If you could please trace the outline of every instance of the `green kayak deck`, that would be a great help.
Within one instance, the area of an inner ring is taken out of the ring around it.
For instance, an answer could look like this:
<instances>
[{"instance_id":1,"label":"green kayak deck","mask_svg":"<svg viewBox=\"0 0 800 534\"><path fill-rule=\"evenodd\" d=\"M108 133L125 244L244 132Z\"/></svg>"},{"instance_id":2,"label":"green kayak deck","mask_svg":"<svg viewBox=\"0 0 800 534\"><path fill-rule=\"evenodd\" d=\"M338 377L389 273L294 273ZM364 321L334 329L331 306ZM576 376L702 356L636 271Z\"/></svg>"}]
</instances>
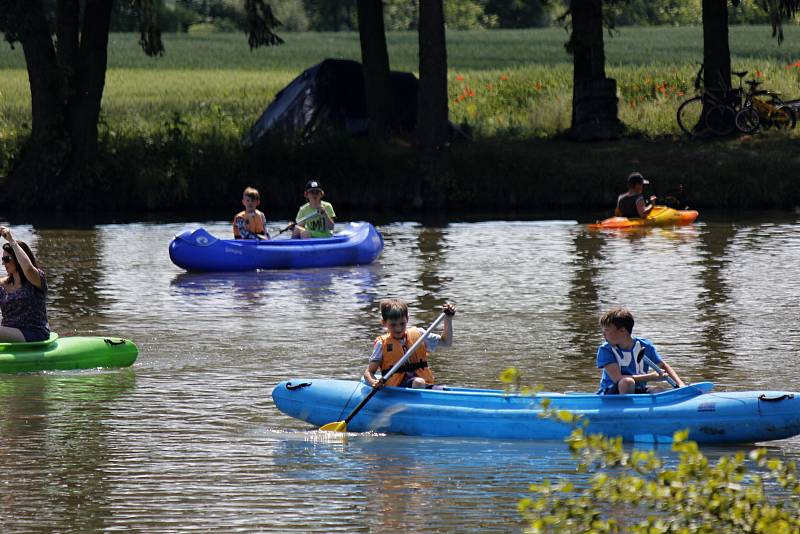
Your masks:
<instances>
[{"instance_id":1,"label":"green kayak deck","mask_svg":"<svg viewBox=\"0 0 800 534\"><path fill-rule=\"evenodd\" d=\"M124 367L132 365L138 356L138 349L134 343L126 339L107 337L60 337L55 333L51 333L49 339L37 342L15 343L0 343L0 373L15 373L54 370L85 369L105 367Z\"/></svg>"}]
</instances>

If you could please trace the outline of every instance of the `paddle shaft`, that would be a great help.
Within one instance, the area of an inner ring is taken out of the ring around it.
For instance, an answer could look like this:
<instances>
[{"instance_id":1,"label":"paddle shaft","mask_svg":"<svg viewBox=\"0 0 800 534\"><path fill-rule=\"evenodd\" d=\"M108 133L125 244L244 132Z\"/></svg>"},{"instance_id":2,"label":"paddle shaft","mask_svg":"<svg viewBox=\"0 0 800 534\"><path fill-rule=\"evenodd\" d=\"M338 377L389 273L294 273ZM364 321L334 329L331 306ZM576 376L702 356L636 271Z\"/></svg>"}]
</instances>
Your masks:
<instances>
[{"instance_id":1,"label":"paddle shaft","mask_svg":"<svg viewBox=\"0 0 800 534\"><path fill-rule=\"evenodd\" d=\"M381 383L385 383L387 379L393 375L397 370L405 364L414 351L418 348L445 317L446 313L442 313L437 318L414 344L409 348L401 359L388 371L386 375L381 377ZM377 387L373 387L369 394L364 398L348 416L344 421L345 425L349 422L375 394L381 388Z\"/></svg>"},{"instance_id":2,"label":"paddle shaft","mask_svg":"<svg viewBox=\"0 0 800 534\"><path fill-rule=\"evenodd\" d=\"M674 388L679 387L677 383L666 373L657 365L645 355L642 355L642 360L652 368L661 376L665 377L666 381Z\"/></svg>"},{"instance_id":3,"label":"paddle shaft","mask_svg":"<svg viewBox=\"0 0 800 534\"><path fill-rule=\"evenodd\" d=\"M320 216L320 214L317 210L301 218L295 222L286 226L286 227L282 229L272 237L277 237L294 226L303 222L305 222Z\"/></svg>"}]
</instances>

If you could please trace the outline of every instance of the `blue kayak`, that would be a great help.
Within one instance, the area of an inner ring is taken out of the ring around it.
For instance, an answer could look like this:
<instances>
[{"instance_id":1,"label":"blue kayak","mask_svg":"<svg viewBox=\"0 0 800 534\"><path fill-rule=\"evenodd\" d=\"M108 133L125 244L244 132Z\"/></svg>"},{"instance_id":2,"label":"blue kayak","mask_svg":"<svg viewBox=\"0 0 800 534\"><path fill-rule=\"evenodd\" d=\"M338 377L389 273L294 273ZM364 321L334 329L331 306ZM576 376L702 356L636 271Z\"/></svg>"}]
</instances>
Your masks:
<instances>
[{"instance_id":1,"label":"blue kayak","mask_svg":"<svg viewBox=\"0 0 800 534\"><path fill-rule=\"evenodd\" d=\"M540 440L561 440L571 432L570 425L540 417L542 399L550 399L550 407L583 415L589 422L588 432L621 437L628 442L670 443L675 431L689 429L689 438L700 443L749 443L788 438L800 434L800 394L782 391L752 391L712 393L713 383L702 382L688 386L654 394L611 395L601 396L589 393L538 393L535 397L496 390L457 388L433 390L386 387L377 393L347 425L348 431L361 432L372 431L420 436L463 437ZM279 383L272 391L273 400L281 412L316 426L344 420L372 389L363 382L327 379L295 379Z\"/></svg>"},{"instance_id":2,"label":"blue kayak","mask_svg":"<svg viewBox=\"0 0 800 534\"><path fill-rule=\"evenodd\" d=\"M285 269L363 265L373 262L383 249L383 238L373 225L367 222L352 222L345 225L330 238L254 240L224 240L216 238L204 229L185 230L177 234L169 246L170 258L175 265L190 271L247 271L259 269Z\"/></svg>"}]
</instances>

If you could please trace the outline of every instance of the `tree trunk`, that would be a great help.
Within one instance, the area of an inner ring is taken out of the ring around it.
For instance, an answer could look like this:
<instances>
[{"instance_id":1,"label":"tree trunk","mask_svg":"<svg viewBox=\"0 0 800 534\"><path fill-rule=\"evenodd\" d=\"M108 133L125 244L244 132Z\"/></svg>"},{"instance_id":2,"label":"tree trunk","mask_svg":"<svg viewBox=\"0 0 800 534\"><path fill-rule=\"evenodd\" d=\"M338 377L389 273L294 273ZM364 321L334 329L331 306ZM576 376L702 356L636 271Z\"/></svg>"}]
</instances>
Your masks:
<instances>
[{"instance_id":1,"label":"tree trunk","mask_svg":"<svg viewBox=\"0 0 800 534\"><path fill-rule=\"evenodd\" d=\"M107 65L107 43L113 1L107 0L87 0L81 17L80 0L59 0L56 5L56 22L57 50L50 35L48 19L42 0L27 0L20 35L29 78L32 107L32 134L15 160L8 187L3 191L4 200L17 208L36 206L57 209L68 205L73 208L92 209L94 166L97 153L97 127Z\"/></svg>"},{"instance_id":2,"label":"tree trunk","mask_svg":"<svg viewBox=\"0 0 800 534\"><path fill-rule=\"evenodd\" d=\"M79 54L74 64L77 68L78 75L75 80L68 81L71 97L68 101L70 124L72 155L68 171L69 179L92 180L94 173L93 168L97 154L98 123L107 67L107 49L112 7L112 2L105 0L87 0L85 8L83 26L81 33Z\"/></svg>"},{"instance_id":3,"label":"tree trunk","mask_svg":"<svg viewBox=\"0 0 800 534\"><path fill-rule=\"evenodd\" d=\"M702 5L703 38L704 46L704 81L706 89L723 93L731 88L731 67L728 30L728 15L727 0L703 0Z\"/></svg>"},{"instance_id":4,"label":"tree trunk","mask_svg":"<svg viewBox=\"0 0 800 534\"><path fill-rule=\"evenodd\" d=\"M573 54L574 67L573 74L573 92L571 134L575 140L604 140L618 138L622 127L617 115L616 81L605 76L605 67L603 31L602 0L573 0L570 7L572 19L572 32L568 46Z\"/></svg>"},{"instance_id":5,"label":"tree trunk","mask_svg":"<svg viewBox=\"0 0 800 534\"><path fill-rule=\"evenodd\" d=\"M423 197L423 185L434 190L425 192L425 197L429 197L431 192L435 193L434 198L443 192L438 190L435 178L444 175L448 168L449 145L448 140L448 125L447 60L443 4L442 0L420 0L419 25L419 82L417 128L417 155L421 181L419 180L414 203L421 206Z\"/></svg>"},{"instance_id":6,"label":"tree trunk","mask_svg":"<svg viewBox=\"0 0 800 534\"><path fill-rule=\"evenodd\" d=\"M60 94L61 86L55 50L51 37L45 12L41 0L30 0L27 10L24 10L25 18L20 25L23 30L20 35L29 78L32 113L32 141L43 142L60 134L64 127L63 115Z\"/></svg>"},{"instance_id":7,"label":"tree trunk","mask_svg":"<svg viewBox=\"0 0 800 534\"><path fill-rule=\"evenodd\" d=\"M374 139L387 139L394 127L393 120L393 101L389 62L385 33L382 2L373 0L358 0L358 16L365 91L369 120L369 126L370 136Z\"/></svg>"}]
</instances>

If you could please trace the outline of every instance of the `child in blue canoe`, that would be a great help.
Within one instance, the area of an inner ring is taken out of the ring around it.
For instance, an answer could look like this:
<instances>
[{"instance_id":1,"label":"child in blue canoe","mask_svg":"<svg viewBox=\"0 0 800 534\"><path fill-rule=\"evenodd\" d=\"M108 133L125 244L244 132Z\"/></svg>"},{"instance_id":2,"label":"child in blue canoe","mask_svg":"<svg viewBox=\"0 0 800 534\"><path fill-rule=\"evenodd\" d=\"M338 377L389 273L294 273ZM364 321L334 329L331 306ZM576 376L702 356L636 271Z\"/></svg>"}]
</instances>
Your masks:
<instances>
[{"instance_id":1,"label":"child in blue canoe","mask_svg":"<svg viewBox=\"0 0 800 534\"><path fill-rule=\"evenodd\" d=\"M304 220L302 225L296 224L293 229L292 237L304 239L309 238L318 238L331 237L334 227L334 220L336 217L333 207L330 203L322 200L324 193L321 183L317 180L312 179L307 181L304 193L307 203L301 206L298 211L296 216L295 221L299 221ZM313 215L316 211L318 217L306 218L310 215Z\"/></svg>"},{"instance_id":2,"label":"child in blue canoe","mask_svg":"<svg viewBox=\"0 0 800 534\"><path fill-rule=\"evenodd\" d=\"M409 358L407 362L383 384L375 375L380 369L382 377L386 375L395 364L400 361L410 347L421 337L425 330L418 327L407 328L409 315L407 303L399 299L385 299L380 302L381 322L388 333L376 338L368 366L363 375L365 382L374 388L384 385L412 388L440 388L434 385L434 376L428 365L428 357L438 346L451 347L453 338L452 318L456 311L454 304L445 304L442 309L445 315L443 329L441 335L431 333Z\"/></svg>"},{"instance_id":3,"label":"child in blue canoe","mask_svg":"<svg viewBox=\"0 0 800 534\"><path fill-rule=\"evenodd\" d=\"M605 341L597 351L597 367L603 370L598 394L654 393L665 389L659 386L648 386L647 381L665 380L664 376L649 368L641 356L645 356L658 366L681 387L685 385L672 368L661 359L655 348L649 340L632 336L634 319L630 311L622 307L615 307L606 312L599 320Z\"/></svg>"},{"instance_id":4,"label":"child in blue canoe","mask_svg":"<svg viewBox=\"0 0 800 534\"><path fill-rule=\"evenodd\" d=\"M266 219L265 214L257 209L260 204L260 195L257 189L248 186L243 192L242 203L245 209L234 216L233 225L234 239L269 239L266 229Z\"/></svg>"}]
</instances>

